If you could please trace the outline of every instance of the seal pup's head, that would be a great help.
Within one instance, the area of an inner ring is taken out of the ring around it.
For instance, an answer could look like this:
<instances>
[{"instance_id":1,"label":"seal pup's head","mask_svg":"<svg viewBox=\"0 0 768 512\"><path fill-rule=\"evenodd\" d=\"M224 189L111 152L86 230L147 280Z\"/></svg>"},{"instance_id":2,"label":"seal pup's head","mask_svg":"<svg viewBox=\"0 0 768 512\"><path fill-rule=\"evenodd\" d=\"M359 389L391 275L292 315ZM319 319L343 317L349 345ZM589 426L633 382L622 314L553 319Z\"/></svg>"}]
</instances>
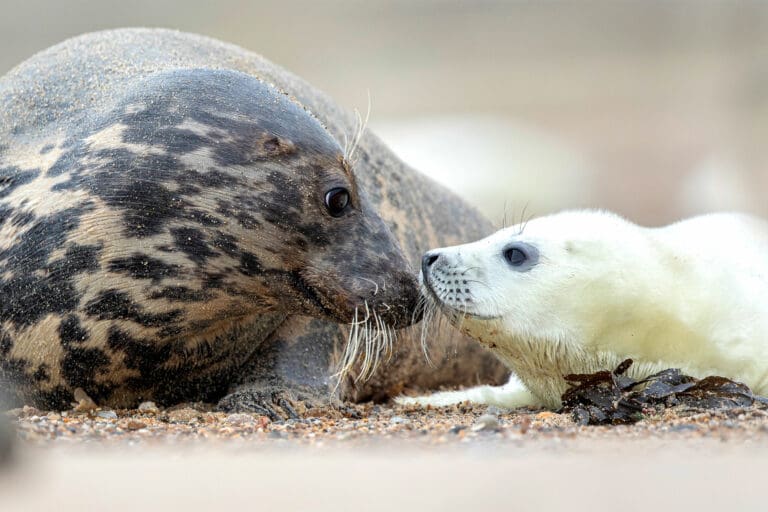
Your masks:
<instances>
[{"instance_id":1,"label":"seal pup's head","mask_svg":"<svg viewBox=\"0 0 768 512\"><path fill-rule=\"evenodd\" d=\"M474 243L432 250L423 255L421 274L423 293L459 328L496 353L534 393L555 405L565 387L562 375L615 367L610 356L616 342L632 330L638 316L645 322L655 297L650 285L661 270L657 250L641 228L613 214L599 211L568 211L504 229Z\"/></svg>"}]
</instances>

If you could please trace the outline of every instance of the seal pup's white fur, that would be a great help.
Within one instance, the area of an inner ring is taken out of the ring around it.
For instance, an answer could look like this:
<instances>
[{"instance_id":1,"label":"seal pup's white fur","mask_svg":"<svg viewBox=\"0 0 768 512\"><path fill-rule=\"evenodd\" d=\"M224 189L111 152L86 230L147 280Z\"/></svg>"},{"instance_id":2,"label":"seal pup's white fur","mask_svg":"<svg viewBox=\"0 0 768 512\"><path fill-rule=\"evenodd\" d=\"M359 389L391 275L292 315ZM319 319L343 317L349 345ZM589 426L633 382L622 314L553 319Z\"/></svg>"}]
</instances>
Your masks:
<instances>
[{"instance_id":1,"label":"seal pup's white fur","mask_svg":"<svg viewBox=\"0 0 768 512\"><path fill-rule=\"evenodd\" d=\"M424 290L456 325L491 350L517 375L524 387L513 382L502 388L485 387L415 398L400 397L400 403L446 405L467 400L503 406L541 405L557 409L566 386L563 375L611 369L628 357L635 361L628 374L637 378L674 366L693 376L722 375L748 384L757 394L768 394L768 223L742 214L712 214L689 219L660 228L643 228L607 211L565 211L505 229L477 242L431 251L425 255L422 273Z\"/></svg>"}]
</instances>

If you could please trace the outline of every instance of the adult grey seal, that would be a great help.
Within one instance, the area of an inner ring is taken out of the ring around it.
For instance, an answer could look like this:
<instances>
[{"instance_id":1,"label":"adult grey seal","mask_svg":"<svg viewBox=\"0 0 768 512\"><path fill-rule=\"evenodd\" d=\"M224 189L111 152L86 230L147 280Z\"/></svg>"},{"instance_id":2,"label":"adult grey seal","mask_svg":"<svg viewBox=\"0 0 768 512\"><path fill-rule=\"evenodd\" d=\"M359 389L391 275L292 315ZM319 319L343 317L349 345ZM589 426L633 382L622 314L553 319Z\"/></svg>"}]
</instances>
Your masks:
<instances>
[{"instance_id":1,"label":"adult grey seal","mask_svg":"<svg viewBox=\"0 0 768 512\"><path fill-rule=\"evenodd\" d=\"M451 344L444 344L436 371L424 371L418 349L401 336L390 365L381 366L366 383L354 382L359 373L371 373L378 354L392 340L391 331L411 324L419 291L407 261L417 261L424 248L490 232L487 222L450 193L406 167L370 133L354 140L356 121L320 92L258 55L208 38L166 30L126 29L84 35L50 48L19 65L0 80L0 374L20 399L44 407L67 407L78 387L100 404L124 408L146 399L168 404L184 400L217 400L234 389L220 404L225 409L256 409L277 417L291 411L299 394L327 397L331 388L344 400L383 399L405 387L476 381L477 370L466 359L482 366L492 382L504 372L479 351L459 340L465 358L450 358ZM346 348L342 324L365 318L378 329L368 337L364 368L349 364L356 354L347 352L348 377L337 383L330 377ZM355 140L354 159L339 142Z\"/></svg>"},{"instance_id":2,"label":"adult grey seal","mask_svg":"<svg viewBox=\"0 0 768 512\"><path fill-rule=\"evenodd\" d=\"M768 394L768 224L761 219L734 213L709 214L658 228L641 227L609 212L584 210L555 214L502 230L477 242L430 251L424 256L422 270L426 292L461 329L500 356L527 389L511 385L501 389L481 388L400 401L438 405L468 400L508 406L539 405L556 408L568 386L563 376L611 370L630 357L634 362L627 375L641 379L673 366L696 378L718 375L745 383L757 394Z\"/></svg>"}]
</instances>

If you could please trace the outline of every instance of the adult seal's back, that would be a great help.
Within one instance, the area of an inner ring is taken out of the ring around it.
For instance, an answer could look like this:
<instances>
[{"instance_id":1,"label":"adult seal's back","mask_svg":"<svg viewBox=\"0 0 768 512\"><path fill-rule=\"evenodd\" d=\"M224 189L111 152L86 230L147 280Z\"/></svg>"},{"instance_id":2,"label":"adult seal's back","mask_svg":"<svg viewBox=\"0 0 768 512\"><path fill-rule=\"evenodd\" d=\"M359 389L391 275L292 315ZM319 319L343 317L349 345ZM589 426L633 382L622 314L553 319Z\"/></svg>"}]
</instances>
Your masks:
<instances>
[{"instance_id":1,"label":"adult seal's back","mask_svg":"<svg viewBox=\"0 0 768 512\"><path fill-rule=\"evenodd\" d=\"M228 409L250 408L277 415L290 411L299 391L325 397L334 384L331 373L345 349L342 325L356 319L378 327L371 336L354 336L355 347L366 349L363 374L391 339L391 330L411 324L419 291L409 264L427 247L450 244L489 232L488 223L448 192L406 167L372 135L362 136L351 159L340 143L355 133L355 119L305 83L255 54L211 39L165 30L128 29L84 35L40 53L0 79L0 360L2 380L13 386L18 398L47 407L66 407L77 387L105 405L130 406L140 401L216 400L242 383L221 405ZM385 398L407 386L428 387L438 383L467 383L475 377L479 363L491 381L499 380L505 371L482 353L455 339L438 350L439 368L429 371L421 369L421 357L406 335L399 338L392 363L380 367L366 384L355 383L355 369L339 384L342 399ZM463 358L450 358L448 346L467 352Z\"/></svg>"}]
</instances>

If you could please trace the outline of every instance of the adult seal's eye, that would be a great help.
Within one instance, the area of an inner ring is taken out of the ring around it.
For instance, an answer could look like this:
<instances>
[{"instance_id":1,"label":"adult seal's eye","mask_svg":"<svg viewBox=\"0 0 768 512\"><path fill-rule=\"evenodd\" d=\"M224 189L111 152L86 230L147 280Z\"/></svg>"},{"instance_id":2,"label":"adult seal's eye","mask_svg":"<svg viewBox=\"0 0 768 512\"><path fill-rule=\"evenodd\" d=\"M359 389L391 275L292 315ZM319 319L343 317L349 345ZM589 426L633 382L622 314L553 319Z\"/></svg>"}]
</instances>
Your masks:
<instances>
[{"instance_id":1,"label":"adult seal's eye","mask_svg":"<svg viewBox=\"0 0 768 512\"><path fill-rule=\"evenodd\" d=\"M325 205L330 215L337 218L343 214L349 204L349 199L350 199L348 190L342 187L337 187L328 191L325 196Z\"/></svg>"},{"instance_id":2,"label":"adult seal's eye","mask_svg":"<svg viewBox=\"0 0 768 512\"><path fill-rule=\"evenodd\" d=\"M538 261L538 250L534 247L530 245L522 243L514 243L504 248L503 252L503 256L507 263L514 269L518 271L525 271L535 266Z\"/></svg>"}]
</instances>

